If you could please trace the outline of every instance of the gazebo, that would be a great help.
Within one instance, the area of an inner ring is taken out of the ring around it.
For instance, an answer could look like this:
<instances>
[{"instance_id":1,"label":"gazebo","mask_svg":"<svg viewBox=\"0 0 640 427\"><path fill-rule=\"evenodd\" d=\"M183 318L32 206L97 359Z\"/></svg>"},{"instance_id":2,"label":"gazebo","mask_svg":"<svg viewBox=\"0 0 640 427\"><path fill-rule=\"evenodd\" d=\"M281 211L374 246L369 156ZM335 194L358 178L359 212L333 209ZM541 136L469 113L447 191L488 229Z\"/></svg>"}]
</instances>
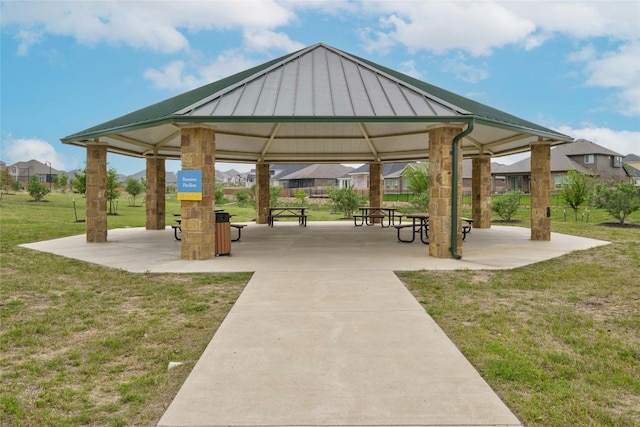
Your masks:
<instances>
[{"instance_id":1,"label":"gazebo","mask_svg":"<svg viewBox=\"0 0 640 427\"><path fill-rule=\"evenodd\" d=\"M63 138L61 142L85 147L87 151L87 242L107 242L106 159L108 152L146 158L146 229L165 230L165 159L180 159L183 171L201 171L202 194L200 200L181 200L182 228L181 258L192 260L209 259L215 255L215 161L256 163L256 223L266 224L269 205L269 163L370 163L370 203L377 206L382 204L382 166L383 162L428 160L431 183L430 198L430 256L459 258L462 252L461 219L462 158L473 158L472 210L474 227L489 228L491 215L490 158L531 150L531 240L550 240L550 146L573 141L570 137L447 91L327 45L320 43L104 123Z\"/></svg>"}]
</instances>

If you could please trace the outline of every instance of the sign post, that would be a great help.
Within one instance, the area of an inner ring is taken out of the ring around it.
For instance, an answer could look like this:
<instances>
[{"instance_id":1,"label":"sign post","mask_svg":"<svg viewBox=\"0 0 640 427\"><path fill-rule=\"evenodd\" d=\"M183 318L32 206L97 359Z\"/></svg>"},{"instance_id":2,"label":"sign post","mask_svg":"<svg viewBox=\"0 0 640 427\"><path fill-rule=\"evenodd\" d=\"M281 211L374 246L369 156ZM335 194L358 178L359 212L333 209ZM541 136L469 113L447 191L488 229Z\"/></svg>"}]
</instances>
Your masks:
<instances>
[{"instance_id":1,"label":"sign post","mask_svg":"<svg viewBox=\"0 0 640 427\"><path fill-rule=\"evenodd\" d=\"M202 170L183 170L178 172L177 193L177 200L189 200L202 201Z\"/></svg>"}]
</instances>

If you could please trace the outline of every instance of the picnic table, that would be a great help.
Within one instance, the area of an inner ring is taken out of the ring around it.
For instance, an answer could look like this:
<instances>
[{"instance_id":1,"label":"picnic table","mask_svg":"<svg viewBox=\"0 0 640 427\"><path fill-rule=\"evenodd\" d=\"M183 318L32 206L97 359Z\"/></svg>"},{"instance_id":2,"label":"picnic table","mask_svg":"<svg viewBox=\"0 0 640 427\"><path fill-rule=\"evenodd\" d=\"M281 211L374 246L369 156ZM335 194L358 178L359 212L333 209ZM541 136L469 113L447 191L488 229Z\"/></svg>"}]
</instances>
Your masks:
<instances>
[{"instance_id":1,"label":"picnic table","mask_svg":"<svg viewBox=\"0 0 640 427\"><path fill-rule=\"evenodd\" d=\"M397 237L400 242L410 243L415 241L415 235L419 233L421 242L425 244L429 244L428 236L429 220L429 214L423 213L414 213L412 214L406 214L407 219L411 219L411 224L402 224L394 225L397 231ZM401 236L401 230L405 229L410 227L411 231L411 239L403 239Z\"/></svg>"},{"instance_id":2,"label":"picnic table","mask_svg":"<svg viewBox=\"0 0 640 427\"><path fill-rule=\"evenodd\" d=\"M360 214L354 214L353 217L355 226L362 226L366 224L368 226L374 225L376 220L380 220L381 227L385 228L389 227L395 223L395 212L398 208L375 206L365 206L360 208ZM385 223L385 217L386 219L386 226Z\"/></svg>"},{"instance_id":3,"label":"picnic table","mask_svg":"<svg viewBox=\"0 0 640 427\"><path fill-rule=\"evenodd\" d=\"M424 213L405 214L407 218L412 220L412 224L402 224L394 225L397 231L397 237L400 242L409 243L415 241L415 235L420 233L420 240L425 244L429 244L428 236L429 224L429 214ZM462 230L463 242L466 238L466 235L471 232L471 226L473 219L463 217L460 219L468 224L462 226ZM412 228L411 239L403 239L401 236L401 230L406 228Z\"/></svg>"},{"instance_id":4,"label":"picnic table","mask_svg":"<svg viewBox=\"0 0 640 427\"><path fill-rule=\"evenodd\" d=\"M306 207L269 207L269 214L267 218L267 222L269 226L273 227L275 220L282 218L298 218L298 226L305 226L306 228L307 220Z\"/></svg>"}]
</instances>

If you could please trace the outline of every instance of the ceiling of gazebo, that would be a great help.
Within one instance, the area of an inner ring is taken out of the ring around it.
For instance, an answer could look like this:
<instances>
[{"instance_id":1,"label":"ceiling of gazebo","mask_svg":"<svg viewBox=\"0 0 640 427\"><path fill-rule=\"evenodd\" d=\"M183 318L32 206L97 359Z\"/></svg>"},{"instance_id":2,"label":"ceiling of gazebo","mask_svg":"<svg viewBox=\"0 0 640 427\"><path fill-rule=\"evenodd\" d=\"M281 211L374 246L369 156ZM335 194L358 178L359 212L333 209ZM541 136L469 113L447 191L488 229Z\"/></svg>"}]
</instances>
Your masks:
<instances>
[{"instance_id":1,"label":"ceiling of gazebo","mask_svg":"<svg viewBox=\"0 0 640 427\"><path fill-rule=\"evenodd\" d=\"M216 160L230 162L275 162L279 163L399 161L422 160L428 158L428 128L445 124L465 126L473 120L474 131L462 140L462 152L467 157L482 153L500 156L529 150L531 143L541 140L548 141L553 145L573 141L570 137L436 87L323 44L317 44L310 47L61 139L63 143L85 146L89 141L107 142L109 151L139 157L153 155L174 159L180 159L180 126L197 123L213 127L216 132Z\"/></svg>"}]
</instances>

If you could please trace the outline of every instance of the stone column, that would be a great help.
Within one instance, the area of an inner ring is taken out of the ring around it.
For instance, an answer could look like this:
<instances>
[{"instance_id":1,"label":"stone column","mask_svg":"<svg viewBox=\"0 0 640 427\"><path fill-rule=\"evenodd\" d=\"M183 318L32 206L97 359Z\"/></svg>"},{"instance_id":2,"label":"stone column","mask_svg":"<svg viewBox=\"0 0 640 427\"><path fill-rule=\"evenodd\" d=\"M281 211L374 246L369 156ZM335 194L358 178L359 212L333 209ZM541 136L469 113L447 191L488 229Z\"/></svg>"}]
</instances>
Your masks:
<instances>
[{"instance_id":1,"label":"stone column","mask_svg":"<svg viewBox=\"0 0 640 427\"><path fill-rule=\"evenodd\" d=\"M87 143L86 178L86 197L87 201L86 214L86 241L89 243L101 243L107 241L107 200L106 196L107 180L107 144L99 142Z\"/></svg>"},{"instance_id":2,"label":"stone column","mask_svg":"<svg viewBox=\"0 0 640 427\"><path fill-rule=\"evenodd\" d=\"M156 157L147 157L146 162L146 230L162 230L166 227L165 208L165 159Z\"/></svg>"},{"instance_id":3,"label":"stone column","mask_svg":"<svg viewBox=\"0 0 640 427\"><path fill-rule=\"evenodd\" d=\"M189 125L181 127L181 158L183 170L202 170L202 200L181 200L181 258L187 260L202 260L209 259L215 256L215 143L215 129L202 125Z\"/></svg>"},{"instance_id":4,"label":"stone column","mask_svg":"<svg viewBox=\"0 0 640 427\"><path fill-rule=\"evenodd\" d=\"M370 206L382 206L384 189L382 169L383 169L383 164L380 162L370 162L369 165L369 194Z\"/></svg>"},{"instance_id":5,"label":"stone column","mask_svg":"<svg viewBox=\"0 0 640 427\"><path fill-rule=\"evenodd\" d=\"M491 228L491 164L489 155L481 155L472 159L472 211L473 227L478 228Z\"/></svg>"},{"instance_id":6,"label":"stone column","mask_svg":"<svg viewBox=\"0 0 640 427\"><path fill-rule=\"evenodd\" d=\"M440 258L451 258L451 226L452 204L453 167L452 156L453 140L464 128L456 126L444 126L429 129L429 174L430 178L429 225L429 255ZM459 149L458 170L458 223L457 227L458 245L458 253L462 255L462 241L460 216L462 212L462 153Z\"/></svg>"},{"instance_id":7,"label":"stone column","mask_svg":"<svg viewBox=\"0 0 640 427\"><path fill-rule=\"evenodd\" d=\"M531 240L549 241L551 236L550 224L551 224L550 212L551 200L551 168L550 143L546 142L538 142L531 145Z\"/></svg>"},{"instance_id":8,"label":"stone column","mask_svg":"<svg viewBox=\"0 0 640 427\"><path fill-rule=\"evenodd\" d=\"M256 163L256 193L255 197L256 203L256 224L266 224L270 205L270 167L269 163Z\"/></svg>"}]
</instances>

